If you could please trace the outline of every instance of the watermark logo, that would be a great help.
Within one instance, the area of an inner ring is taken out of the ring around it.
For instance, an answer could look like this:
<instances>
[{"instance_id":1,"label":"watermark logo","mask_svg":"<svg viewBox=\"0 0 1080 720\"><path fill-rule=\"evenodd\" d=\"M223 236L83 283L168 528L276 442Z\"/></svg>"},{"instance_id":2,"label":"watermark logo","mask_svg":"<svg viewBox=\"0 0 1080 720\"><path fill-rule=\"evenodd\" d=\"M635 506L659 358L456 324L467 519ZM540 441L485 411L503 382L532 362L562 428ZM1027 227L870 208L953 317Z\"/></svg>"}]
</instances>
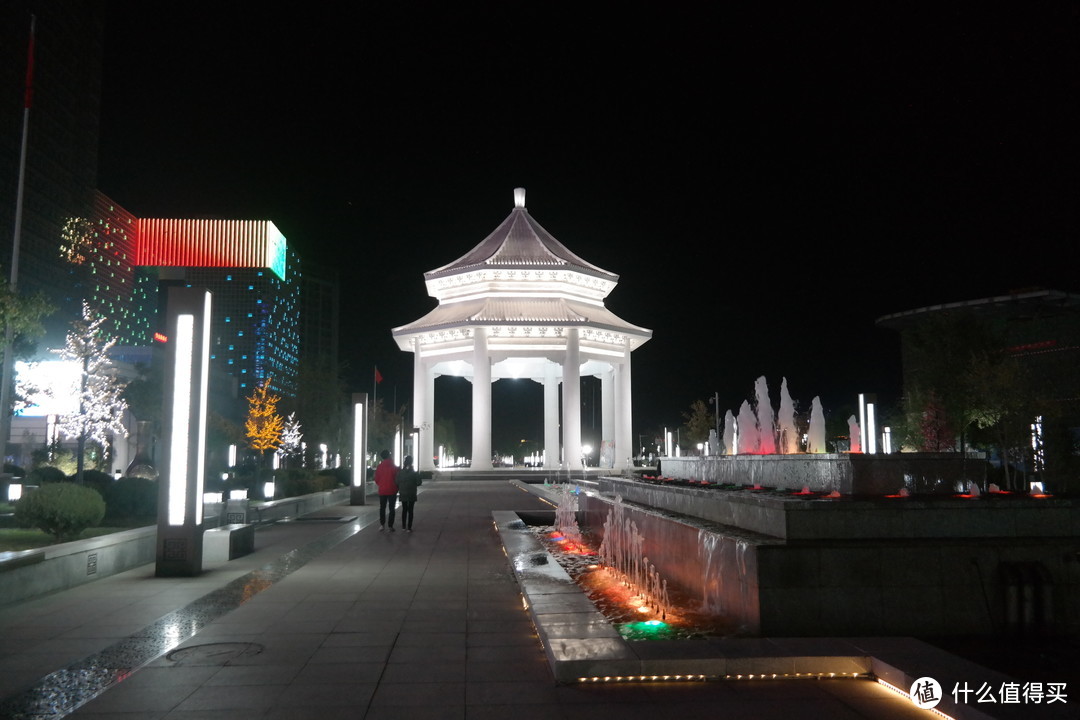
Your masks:
<instances>
[{"instance_id":1,"label":"watermark logo","mask_svg":"<svg viewBox=\"0 0 1080 720\"><path fill-rule=\"evenodd\" d=\"M934 679L930 677L921 677L914 682L910 688L909 695L913 703L922 709L929 709L933 708L939 704L942 698L942 689L940 684Z\"/></svg>"}]
</instances>

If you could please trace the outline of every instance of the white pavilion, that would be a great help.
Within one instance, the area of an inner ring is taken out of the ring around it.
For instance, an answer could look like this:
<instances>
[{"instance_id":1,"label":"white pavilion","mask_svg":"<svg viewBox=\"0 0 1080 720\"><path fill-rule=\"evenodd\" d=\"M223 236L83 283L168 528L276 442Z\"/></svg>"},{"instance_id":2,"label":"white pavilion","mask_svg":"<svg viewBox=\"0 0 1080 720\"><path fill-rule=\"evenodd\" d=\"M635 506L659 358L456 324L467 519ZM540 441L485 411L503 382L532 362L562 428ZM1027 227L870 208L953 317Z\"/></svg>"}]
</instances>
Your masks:
<instances>
[{"instance_id":1,"label":"white pavilion","mask_svg":"<svg viewBox=\"0 0 1080 720\"><path fill-rule=\"evenodd\" d=\"M472 385L472 470L492 469L492 382L505 378L528 378L543 385L544 468L579 469L582 465L581 418L581 377L598 376L602 395L602 442L609 467L620 469L631 465L633 452L631 418L631 352L650 339L653 331L627 323L605 308L604 300L618 283L618 276L582 260L540 226L525 209L525 189L514 191L515 208L489 236L458 260L424 274L428 292L439 305L422 318L391 331L402 351L414 352L413 426L420 429L417 452L419 470L434 469L433 441L435 378L444 375L468 378ZM561 382L563 411L559 418L559 387Z\"/></svg>"}]
</instances>

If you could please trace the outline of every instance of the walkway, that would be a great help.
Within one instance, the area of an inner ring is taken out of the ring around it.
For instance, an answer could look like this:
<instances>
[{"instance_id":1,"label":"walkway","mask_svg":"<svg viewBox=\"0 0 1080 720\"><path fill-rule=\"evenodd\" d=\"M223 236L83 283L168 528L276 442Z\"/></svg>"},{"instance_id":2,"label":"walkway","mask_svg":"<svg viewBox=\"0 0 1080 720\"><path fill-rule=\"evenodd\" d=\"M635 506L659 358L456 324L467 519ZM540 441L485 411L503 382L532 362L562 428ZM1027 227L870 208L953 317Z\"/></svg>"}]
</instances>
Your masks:
<instances>
[{"instance_id":1,"label":"walkway","mask_svg":"<svg viewBox=\"0 0 1080 720\"><path fill-rule=\"evenodd\" d=\"M556 685L492 524L492 511L550 509L535 497L501 481L452 480L426 483L418 503L415 533L378 532L376 506L326 508L302 521L276 524L258 531L255 554L212 568L195 579L154 578L151 565L0 611L0 716L16 718L108 718L112 720L168 720L284 718L532 719L617 717L622 720L745 718L926 718L930 714L874 682L859 680L806 680L604 685Z\"/></svg>"}]
</instances>

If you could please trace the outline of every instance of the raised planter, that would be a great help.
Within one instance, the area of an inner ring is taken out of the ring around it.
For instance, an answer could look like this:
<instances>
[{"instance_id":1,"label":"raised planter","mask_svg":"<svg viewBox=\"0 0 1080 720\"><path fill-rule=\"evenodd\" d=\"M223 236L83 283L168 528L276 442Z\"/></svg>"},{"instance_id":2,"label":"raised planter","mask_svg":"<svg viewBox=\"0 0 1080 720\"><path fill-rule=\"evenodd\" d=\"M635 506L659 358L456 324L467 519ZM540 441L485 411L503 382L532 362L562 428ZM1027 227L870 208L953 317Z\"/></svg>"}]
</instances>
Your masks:
<instances>
[{"instance_id":1,"label":"raised planter","mask_svg":"<svg viewBox=\"0 0 1080 720\"><path fill-rule=\"evenodd\" d=\"M0 552L0 606L9 604L73 587L153 562L156 558L157 525L153 525L89 539L53 545L38 549L15 552ZM265 503L252 503L252 509L262 523L309 513L321 507L346 503L349 499L349 488L339 489ZM216 510L207 505L204 527L213 528L220 525L220 505Z\"/></svg>"}]
</instances>

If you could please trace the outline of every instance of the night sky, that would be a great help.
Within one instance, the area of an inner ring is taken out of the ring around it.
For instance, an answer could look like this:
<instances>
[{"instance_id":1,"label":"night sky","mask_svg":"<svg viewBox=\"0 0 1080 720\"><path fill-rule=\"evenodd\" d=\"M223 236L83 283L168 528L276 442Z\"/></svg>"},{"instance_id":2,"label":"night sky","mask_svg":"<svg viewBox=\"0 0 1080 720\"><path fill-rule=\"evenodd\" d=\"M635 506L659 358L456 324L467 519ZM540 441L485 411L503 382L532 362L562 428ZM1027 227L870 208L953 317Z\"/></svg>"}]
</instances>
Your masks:
<instances>
[{"instance_id":1,"label":"night sky","mask_svg":"<svg viewBox=\"0 0 1080 720\"><path fill-rule=\"evenodd\" d=\"M863 5L832 16L818 9L634 8L621 3L356 3L347 11L312 3L309 14L252 3L145 3L113 0L107 25L99 186L139 217L270 218L303 257L334 265L343 271L343 354L352 391L370 391L374 365L385 377L378 394L408 401L413 356L399 351L389 332L434 308L422 274L464 255L512 211L513 187L526 187L529 213L576 254L622 278L607 306L628 322L653 329L654 338L633 355L635 434L679 423L692 401L720 394L721 410L736 410L764 374L776 394L783 376L804 409L819 394L827 411L848 413L858 392L877 392L886 405L899 399L899 338L873 324L882 315L932 304L978 298L1035 286L1080 291L1077 241L1079 60L1076 9L1061 5L1053 16L979 9L918 14ZM525 388L499 388L495 423L508 434L539 434L540 420L505 408ZM449 391L437 397L437 416L448 413Z\"/></svg>"}]
</instances>

